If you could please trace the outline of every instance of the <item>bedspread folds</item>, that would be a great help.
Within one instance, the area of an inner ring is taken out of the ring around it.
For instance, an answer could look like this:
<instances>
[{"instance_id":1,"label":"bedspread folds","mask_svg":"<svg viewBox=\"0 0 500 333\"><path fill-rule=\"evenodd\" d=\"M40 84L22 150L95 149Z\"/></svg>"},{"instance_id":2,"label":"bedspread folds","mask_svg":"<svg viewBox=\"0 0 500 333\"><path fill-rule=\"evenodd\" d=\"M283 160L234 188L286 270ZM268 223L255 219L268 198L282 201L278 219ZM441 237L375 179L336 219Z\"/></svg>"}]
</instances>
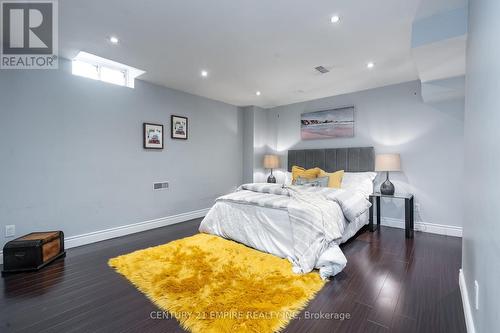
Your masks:
<instances>
[{"instance_id":1,"label":"bedspread folds","mask_svg":"<svg viewBox=\"0 0 500 333\"><path fill-rule=\"evenodd\" d=\"M289 216L293 243L294 257L288 259L293 263L294 271L305 274L314 268L321 254L330 247L334 240L341 238L345 227L341 214L349 221L353 220L364 212L370 207L370 203L361 195L347 190L315 187L293 186L288 187L277 184L255 183L241 185L236 192L220 197L216 201L225 201L286 210Z\"/></svg>"},{"instance_id":2,"label":"bedspread folds","mask_svg":"<svg viewBox=\"0 0 500 333\"><path fill-rule=\"evenodd\" d=\"M353 221L366 211L372 205L362 193L357 192L345 189L340 189L309 186L286 186L278 184L258 183L248 183L240 186L235 192L219 197L217 200L257 205L264 207L287 210L290 200L294 193L296 198L299 192L305 200L309 193L310 200L315 200L315 195L319 195L340 205L342 212L348 221ZM324 199L316 196L316 199Z\"/></svg>"}]
</instances>

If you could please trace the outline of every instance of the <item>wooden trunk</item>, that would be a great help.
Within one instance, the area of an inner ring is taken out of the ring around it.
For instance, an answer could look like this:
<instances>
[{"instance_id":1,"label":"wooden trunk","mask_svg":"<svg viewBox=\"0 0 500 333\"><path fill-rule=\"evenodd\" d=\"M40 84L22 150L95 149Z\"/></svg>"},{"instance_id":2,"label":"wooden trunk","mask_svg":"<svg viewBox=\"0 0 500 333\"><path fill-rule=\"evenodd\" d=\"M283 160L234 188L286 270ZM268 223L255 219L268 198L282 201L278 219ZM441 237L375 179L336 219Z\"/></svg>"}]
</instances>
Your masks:
<instances>
[{"instance_id":1,"label":"wooden trunk","mask_svg":"<svg viewBox=\"0 0 500 333\"><path fill-rule=\"evenodd\" d=\"M4 245L3 256L4 260L2 273L16 272L38 270L56 259L65 255L64 244L64 235L62 231L53 231L49 232L34 232L11 241Z\"/></svg>"}]
</instances>

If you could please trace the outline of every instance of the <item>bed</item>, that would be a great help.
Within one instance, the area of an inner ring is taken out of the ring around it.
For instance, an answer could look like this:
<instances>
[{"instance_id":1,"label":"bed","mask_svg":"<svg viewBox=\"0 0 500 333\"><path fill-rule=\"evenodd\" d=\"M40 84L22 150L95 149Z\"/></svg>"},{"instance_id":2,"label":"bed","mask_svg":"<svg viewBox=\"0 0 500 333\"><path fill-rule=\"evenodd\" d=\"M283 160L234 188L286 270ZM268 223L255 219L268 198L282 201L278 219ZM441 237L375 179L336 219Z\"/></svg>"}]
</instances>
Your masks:
<instances>
[{"instance_id":1,"label":"bed","mask_svg":"<svg viewBox=\"0 0 500 333\"><path fill-rule=\"evenodd\" d=\"M212 234L236 241L261 251L291 260L295 273L305 273L313 268L319 269L321 276L325 279L338 273L345 267L347 261L339 246L357 233L364 225L368 224L370 203L367 198L373 192L374 166L374 147L348 148L293 150L288 151L288 172L295 165L308 169L318 167L328 172L342 170L346 172L344 178L346 187L341 190L323 189L318 188L267 184L246 184L241 186L237 192L219 198L199 226L200 232ZM303 238L307 244L300 244Z\"/></svg>"}]
</instances>

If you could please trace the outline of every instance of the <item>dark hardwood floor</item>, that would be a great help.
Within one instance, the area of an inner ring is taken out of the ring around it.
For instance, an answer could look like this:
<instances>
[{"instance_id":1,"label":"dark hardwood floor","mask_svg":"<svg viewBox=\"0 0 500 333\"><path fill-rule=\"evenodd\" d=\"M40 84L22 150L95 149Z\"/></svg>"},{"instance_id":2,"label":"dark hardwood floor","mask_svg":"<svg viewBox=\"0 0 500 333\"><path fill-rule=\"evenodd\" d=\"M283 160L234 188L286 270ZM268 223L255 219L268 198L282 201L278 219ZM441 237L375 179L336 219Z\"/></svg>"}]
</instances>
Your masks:
<instances>
[{"instance_id":1,"label":"dark hardwood floor","mask_svg":"<svg viewBox=\"0 0 500 333\"><path fill-rule=\"evenodd\" d=\"M290 323L284 332L424 332L428 333L449 332L457 333L466 332L458 281L458 271L461 265L461 238L456 238L416 232L413 240L404 239L404 230L384 227L376 233L363 232L342 247L348 259L348 266L323 288L296 320ZM0 279L0 332L184 332L173 319L150 319L150 313L158 309L122 277L107 266L107 260L112 257L139 249L166 243L172 240L196 234L200 219L187 222L68 250L67 257L57 261L39 272L10 275ZM336 313L350 319L307 319L313 316L327 315Z\"/></svg>"}]
</instances>

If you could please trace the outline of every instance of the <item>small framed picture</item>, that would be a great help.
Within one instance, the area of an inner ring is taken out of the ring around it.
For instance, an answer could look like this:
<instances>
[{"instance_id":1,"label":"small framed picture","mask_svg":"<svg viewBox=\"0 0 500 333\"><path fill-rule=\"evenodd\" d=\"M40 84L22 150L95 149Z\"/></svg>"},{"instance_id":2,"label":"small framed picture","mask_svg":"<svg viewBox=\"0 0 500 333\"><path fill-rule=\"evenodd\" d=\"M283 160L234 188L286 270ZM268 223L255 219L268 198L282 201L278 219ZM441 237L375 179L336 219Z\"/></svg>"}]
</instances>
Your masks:
<instances>
[{"instance_id":1,"label":"small framed picture","mask_svg":"<svg viewBox=\"0 0 500 333\"><path fill-rule=\"evenodd\" d=\"M157 124L145 123L143 124L144 148L147 149L163 149L164 136L163 135L163 125Z\"/></svg>"},{"instance_id":2,"label":"small framed picture","mask_svg":"<svg viewBox=\"0 0 500 333\"><path fill-rule=\"evenodd\" d=\"M188 119L189 118L180 116L172 115L171 118L171 138L174 139L180 139L187 140L188 138Z\"/></svg>"}]
</instances>

